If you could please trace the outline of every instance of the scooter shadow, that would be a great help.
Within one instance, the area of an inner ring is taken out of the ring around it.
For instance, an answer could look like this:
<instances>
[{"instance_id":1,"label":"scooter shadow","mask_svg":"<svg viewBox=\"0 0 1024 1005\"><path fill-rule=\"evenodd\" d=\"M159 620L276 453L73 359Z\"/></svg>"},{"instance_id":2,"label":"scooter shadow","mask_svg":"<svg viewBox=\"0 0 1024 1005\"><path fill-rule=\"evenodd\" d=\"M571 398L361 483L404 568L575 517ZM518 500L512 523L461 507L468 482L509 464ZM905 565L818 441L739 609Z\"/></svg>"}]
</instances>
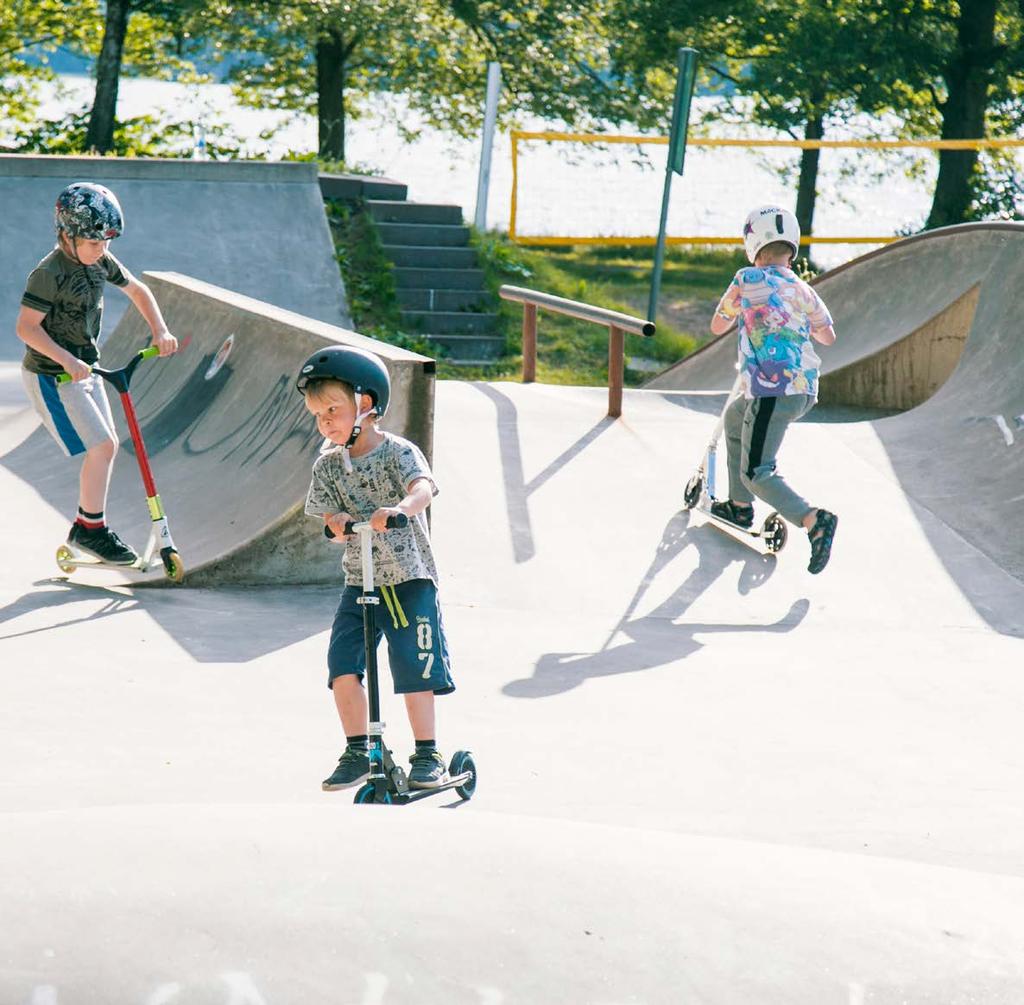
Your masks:
<instances>
[{"instance_id":1,"label":"scooter shadow","mask_svg":"<svg viewBox=\"0 0 1024 1005\"><path fill-rule=\"evenodd\" d=\"M810 605L808 598L796 598L782 617L770 624L677 623L694 602L737 562L741 563L737 587L739 597L765 585L776 571L776 556L755 553L742 544L725 539L715 528L705 525L690 528L690 512L684 511L671 518L645 575L636 590L627 611L610 632L607 642L597 653L557 652L543 654L535 665L532 677L511 681L501 689L509 697L538 698L559 694L574 689L590 678L649 670L687 657L705 646L696 636L712 634L782 633L794 630L807 615ZM658 573L688 546L697 549L698 565L671 595L647 615L635 619L632 614ZM609 648L613 640L623 633L630 641Z\"/></svg>"}]
</instances>

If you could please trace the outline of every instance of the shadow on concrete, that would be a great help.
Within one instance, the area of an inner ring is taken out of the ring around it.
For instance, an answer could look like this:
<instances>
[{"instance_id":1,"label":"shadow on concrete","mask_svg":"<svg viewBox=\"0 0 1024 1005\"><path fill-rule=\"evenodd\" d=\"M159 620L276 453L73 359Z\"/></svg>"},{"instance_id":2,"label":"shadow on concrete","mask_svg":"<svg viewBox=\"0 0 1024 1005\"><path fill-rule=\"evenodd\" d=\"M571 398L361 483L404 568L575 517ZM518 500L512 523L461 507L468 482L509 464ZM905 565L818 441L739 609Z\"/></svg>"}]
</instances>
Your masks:
<instances>
[{"instance_id":1,"label":"shadow on concrete","mask_svg":"<svg viewBox=\"0 0 1024 1005\"><path fill-rule=\"evenodd\" d=\"M135 591L74 583L58 577L33 583L36 588L0 609L0 641L36 635L141 609L194 660L201 663L245 663L330 629L341 586L235 587L154 590L145 588ZM43 611L53 612L45 625L18 629L18 619ZM89 606L84 614L81 605Z\"/></svg>"},{"instance_id":2,"label":"shadow on concrete","mask_svg":"<svg viewBox=\"0 0 1024 1005\"><path fill-rule=\"evenodd\" d=\"M644 671L682 659L704 646L695 636L703 634L731 634L793 631L802 621L811 606L806 598L795 599L783 617L768 625L705 623L675 623L736 561L741 562L737 592L742 596L764 585L776 570L776 556L754 553L744 548L745 555L737 560L736 546L724 540L720 532L708 524L690 528L690 513L685 511L674 516L666 526L656 552L627 609L600 650L593 653L546 653L538 660L532 677L508 682L502 692L512 697L539 698L570 691L589 678ZM672 595L648 614L637 619L632 616L656 575L687 547L697 548L698 565ZM628 635L629 641L609 648L618 634Z\"/></svg>"},{"instance_id":3,"label":"shadow on concrete","mask_svg":"<svg viewBox=\"0 0 1024 1005\"><path fill-rule=\"evenodd\" d=\"M475 381L472 386L491 400L495 405L506 502L515 563L524 563L536 555L528 504L529 497L613 425L617 420L606 416L568 448L535 477L526 483L524 473L516 407L510 398L490 384Z\"/></svg>"}]
</instances>

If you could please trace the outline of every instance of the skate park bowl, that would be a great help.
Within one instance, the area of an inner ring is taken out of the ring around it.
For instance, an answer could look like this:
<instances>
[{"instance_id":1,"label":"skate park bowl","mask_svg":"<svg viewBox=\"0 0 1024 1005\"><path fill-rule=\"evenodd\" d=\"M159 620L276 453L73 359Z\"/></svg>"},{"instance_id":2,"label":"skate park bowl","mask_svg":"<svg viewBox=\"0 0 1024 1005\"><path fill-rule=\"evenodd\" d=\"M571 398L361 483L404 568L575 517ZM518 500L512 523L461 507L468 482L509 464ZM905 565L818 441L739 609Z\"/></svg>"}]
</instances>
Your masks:
<instances>
[{"instance_id":1,"label":"skate park bowl","mask_svg":"<svg viewBox=\"0 0 1024 1005\"><path fill-rule=\"evenodd\" d=\"M125 214L125 233L111 244L111 251L134 275L149 271L178 271L331 324L352 328L320 194L316 165L303 163L225 162L136 158L0 155L0 187L8 236L0 245L0 263L5 278L0 288L0 317L15 318L28 275L54 244L54 205L60 191L75 180L104 184L117 195ZM104 334L113 332L129 301L113 290L105 299ZM20 359L25 347L10 331L0 341L0 360Z\"/></svg>"},{"instance_id":2,"label":"skate park bowl","mask_svg":"<svg viewBox=\"0 0 1024 1005\"><path fill-rule=\"evenodd\" d=\"M980 283L974 323L954 375L923 405L879 420L800 422L788 432L782 460L791 484L841 515L832 560L820 576L807 573L808 541L795 527L778 556L756 551L682 508L683 487L700 461L721 402L715 390L626 390L621 419L607 418L607 389L480 381L438 381L435 391L432 533L456 693L438 700L437 739L445 755L471 748L481 775L471 802L440 795L406 807L353 806L352 791L321 792L344 742L326 682L325 658L338 584L146 590L56 576L51 549L66 531L66 514L35 487L43 456L22 476L0 463L6 518L0 525L0 802L3 832L0 1002L16 1005L563 1005L832 1005L1015 1005L1024 999L1024 736L1024 584L998 548L980 546L914 494L932 484L901 459L915 418L968 378L976 339L1008 340L1015 267L992 254L988 273L962 275L950 264L940 308ZM970 463L959 441L976 431L939 411L916 435L965 508L983 459ZM389 745L405 764L413 739L384 665L382 703ZM215 481L242 481L235 459L215 469L174 466L189 492L229 496ZM261 403L285 369L276 353L302 358L295 329L280 327L265 355ZM894 298L895 266L850 289L867 302ZM155 419L167 389L154 375L165 364L193 373L183 356L146 365ZM0 453L23 441L24 411L0 420ZM280 511L270 476L263 498ZM991 387L973 387L975 412ZM200 360L223 343L202 341Z\"/></svg>"},{"instance_id":3,"label":"skate park bowl","mask_svg":"<svg viewBox=\"0 0 1024 1005\"><path fill-rule=\"evenodd\" d=\"M175 356L143 362L134 374L131 392L157 484L190 585L209 583L335 582L339 571L340 549L315 533L315 523L302 512L312 466L323 441L294 384L300 366L317 348L332 344L355 345L379 354L388 367L394 389L383 427L415 441L429 458L432 449L434 362L427 358L175 273L144 273L171 330L183 344ZM77 465L66 463L41 425L0 459L0 464L33 484L40 495L56 509L66 509L77 496ZM149 517L138 469L133 456L121 456L116 464L107 508L112 526L124 527L123 536L140 544L147 539ZM149 342L149 328L137 311L126 313L102 350L102 365L120 367ZM134 454L117 392L107 388L124 455ZM145 577L153 583L163 582L160 564ZM94 571L108 583L111 570Z\"/></svg>"}]
</instances>

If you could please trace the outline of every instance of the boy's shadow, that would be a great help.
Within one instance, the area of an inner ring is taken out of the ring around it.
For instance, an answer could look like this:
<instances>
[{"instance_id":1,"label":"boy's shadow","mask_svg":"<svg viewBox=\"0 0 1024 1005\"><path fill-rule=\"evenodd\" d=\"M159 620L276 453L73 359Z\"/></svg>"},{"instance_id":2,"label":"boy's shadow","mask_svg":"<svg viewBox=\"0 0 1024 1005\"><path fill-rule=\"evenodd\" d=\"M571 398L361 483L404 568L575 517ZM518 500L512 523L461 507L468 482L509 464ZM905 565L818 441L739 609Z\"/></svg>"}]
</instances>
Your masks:
<instances>
[{"instance_id":1,"label":"boy's shadow","mask_svg":"<svg viewBox=\"0 0 1024 1005\"><path fill-rule=\"evenodd\" d=\"M537 661L532 677L507 682L502 691L512 697L536 698L558 694L575 688L588 678L627 673L653 668L686 657L703 646L695 636L708 633L789 632L800 624L810 608L807 598L796 599L783 617L768 625L705 623L674 623L735 561L742 561L737 589L741 596L765 584L777 568L775 555L756 554L741 544L727 539L710 524L690 529L690 513L684 510L669 521L654 556L627 609L602 648L595 653L546 653ZM666 601L641 618L630 619L633 611L660 571L691 544L697 549L698 565ZM611 642L621 631L631 640L609 649Z\"/></svg>"},{"instance_id":2,"label":"boy's shadow","mask_svg":"<svg viewBox=\"0 0 1024 1005\"><path fill-rule=\"evenodd\" d=\"M323 632L337 601L336 586L247 587L231 586L216 588L173 589L130 587L113 588L55 577L34 582L34 589L0 608L0 642L43 634L137 610L145 612L181 650L197 663L245 663ZM22 618L32 619L19 625Z\"/></svg>"}]
</instances>

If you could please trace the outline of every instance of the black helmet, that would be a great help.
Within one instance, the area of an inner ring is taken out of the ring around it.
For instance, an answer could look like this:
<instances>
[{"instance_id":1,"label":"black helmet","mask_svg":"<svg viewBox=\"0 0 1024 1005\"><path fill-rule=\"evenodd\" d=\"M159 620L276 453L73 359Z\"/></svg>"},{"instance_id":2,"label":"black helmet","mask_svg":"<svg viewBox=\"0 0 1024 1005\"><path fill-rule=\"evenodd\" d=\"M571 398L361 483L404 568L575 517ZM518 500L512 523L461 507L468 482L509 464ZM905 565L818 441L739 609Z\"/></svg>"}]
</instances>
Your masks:
<instances>
[{"instance_id":1,"label":"black helmet","mask_svg":"<svg viewBox=\"0 0 1024 1005\"><path fill-rule=\"evenodd\" d=\"M57 230L66 234L70 237L91 240L107 240L118 237L123 233L124 227L123 211L115 195L107 188L101 185L87 182L76 182L63 189L57 199L55 210L55 225Z\"/></svg>"},{"instance_id":2,"label":"black helmet","mask_svg":"<svg viewBox=\"0 0 1024 1005\"><path fill-rule=\"evenodd\" d=\"M390 398L390 379L386 368L379 358L369 352L349 346L333 345L319 350L308 358L301 367L296 383L297 389L304 395L308 384L312 381L324 379L334 379L351 385L357 395L368 394L372 399L378 417L384 417Z\"/></svg>"}]
</instances>

